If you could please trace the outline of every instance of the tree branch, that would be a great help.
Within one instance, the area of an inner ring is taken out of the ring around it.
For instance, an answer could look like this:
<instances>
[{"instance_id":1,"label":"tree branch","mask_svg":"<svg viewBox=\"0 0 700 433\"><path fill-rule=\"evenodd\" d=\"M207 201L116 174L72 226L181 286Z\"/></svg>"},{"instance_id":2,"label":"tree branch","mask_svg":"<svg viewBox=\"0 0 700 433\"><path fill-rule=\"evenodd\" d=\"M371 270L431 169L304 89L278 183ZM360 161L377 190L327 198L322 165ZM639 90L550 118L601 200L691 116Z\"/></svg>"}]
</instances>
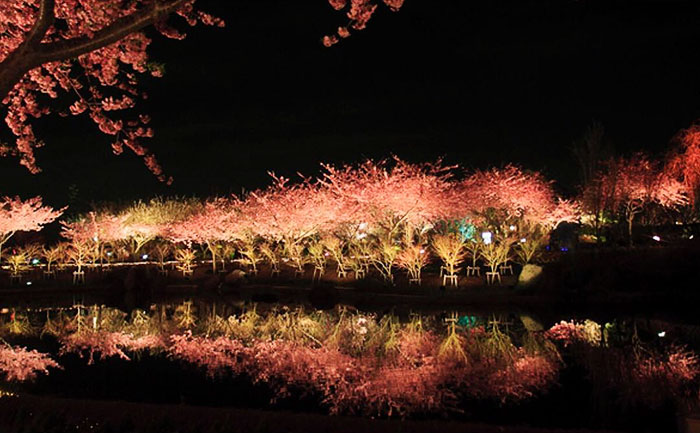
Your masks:
<instances>
[{"instance_id":1,"label":"tree branch","mask_svg":"<svg viewBox=\"0 0 700 433\"><path fill-rule=\"evenodd\" d=\"M53 23L55 18L53 11L55 6L55 0L41 0L38 18L22 44L5 58L0 64L0 100L1 102L28 71L49 62L72 59L118 41L126 36L142 29L175 11L189 0L155 0L147 7L140 11L119 19L97 32L91 37L84 37L48 43L40 43L47 31Z\"/></svg>"},{"instance_id":2,"label":"tree branch","mask_svg":"<svg viewBox=\"0 0 700 433\"><path fill-rule=\"evenodd\" d=\"M55 0L42 0L39 7L39 11L37 19L33 27L27 35L23 45L33 46L39 44L44 37L51 25L53 25L55 18L54 12L55 4Z\"/></svg>"},{"instance_id":3,"label":"tree branch","mask_svg":"<svg viewBox=\"0 0 700 433\"><path fill-rule=\"evenodd\" d=\"M35 59L34 52L37 47L54 21L55 17L54 14L55 0L41 0L37 18L32 28L27 34L23 42L0 63L0 101L2 101L7 94L22 77L27 72L34 67L38 66Z\"/></svg>"},{"instance_id":4,"label":"tree branch","mask_svg":"<svg viewBox=\"0 0 700 433\"><path fill-rule=\"evenodd\" d=\"M146 27L162 17L167 16L189 0L168 0L166 1L156 1L143 10L121 18L97 32L91 37L84 37L59 41L41 45L37 51L37 60L41 64L53 61L71 59L111 44L120 40L125 37Z\"/></svg>"}]
</instances>

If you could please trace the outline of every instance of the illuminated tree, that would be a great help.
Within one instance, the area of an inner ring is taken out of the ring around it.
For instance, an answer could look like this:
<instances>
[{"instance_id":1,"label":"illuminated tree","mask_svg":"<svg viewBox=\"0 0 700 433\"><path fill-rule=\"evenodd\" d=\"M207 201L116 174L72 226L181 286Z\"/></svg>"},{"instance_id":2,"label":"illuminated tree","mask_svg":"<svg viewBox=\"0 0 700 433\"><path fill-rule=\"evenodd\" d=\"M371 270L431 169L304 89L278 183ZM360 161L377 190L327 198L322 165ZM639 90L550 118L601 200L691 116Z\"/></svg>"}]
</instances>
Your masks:
<instances>
[{"instance_id":1,"label":"illuminated tree","mask_svg":"<svg viewBox=\"0 0 700 433\"><path fill-rule=\"evenodd\" d=\"M291 242L285 242L283 245L283 253L284 257L282 260L288 263L292 267L294 268L297 275L302 276L304 272L305 265L309 262L308 257L305 253L305 247L303 244Z\"/></svg>"},{"instance_id":2,"label":"illuminated tree","mask_svg":"<svg viewBox=\"0 0 700 433\"><path fill-rule=\"evenodd\" d=\"M680 180L685 187L689 199L692 204L696 205L698 197L700 193L700 122L680 132L678 139L679 145L674 149L667 166L667 170L668 174Z\"/></svg>"},{"instance_id":3,"label":"illuminated tree","mask_svg":"<svg viewBox=\"0 0 700 433\"><path fill-rule=\"evenodd\" d=\"M49 275L53 273L52 269L52 265L59 262L64 255L65 244L59 243L54 246L49 248L45 247L42 248L42 255L46 262L46 266L45 275Z\"/></svg>"},{"instance_id":4,"label":"illuminated tree","mask_svg":"<svg viewBox=\"0 0 700 433\"><path fill-rule=\"evenodd\" d=\"M262 260L261 253L258 247L255 237L250 235L244 236L240 243L239 252L244 257L240 261L244 264L249 266L252 273L256 275L258 271L257 264ZM268 257L268 259L274 259L274 257L271 258L269 255L262 253ZM271 255L274 256L271 251L265 251Z\"/></svg>"},{"instance_id":5,"label":"illuminated tree","mask_svg":"<svg viewBox=\"0 0 700 433\"><path fill-rule=\"evenodd\" d=\"M349 216L344 207L344 203L336 196L326 189L308 179L296 184L289 183L289 179L272 175L273 183L268 188L250 193L240 204L239 225L247 231L254 233L269 242L279 243L285 261L295 268L297 275L303 274L305 265L308 261L305 248L312 238L324 233L333 231L336 226L348 220ZM273 261L273 271L277 268Z\"/></svg>"},{"instance_id":6,"label":"illuminated tree","mask_svg":"<svg viewBox=\"0 0 700 433\"><path fill-rule=\"evenodd\" d=\"M396 265L404 269L408 272L409 282L415 282L421 285L421 272L429 260L429 253L425 246L415 243L408 244L405 244L402 249L398 253L396 257Z\"/></svg>"},{"instance_id":7,"label":"illuminated tree","mask_svg":"<svg viewBox=\"0 0 700 433\"><path fill-rule=\"evenodd\" d=\"M74 239L66 250L66 255L70 263L74 265L76 269L74 275L82 275L82 267L86 265L91 258L91 254L94 250L94 248L91 244L84 240Z\"/></svg>"},{"instance_id":8,"label":"illuminated tree","mask_svg":"<svg viewBox=\"0 0 700 433\"><path fill-rule=\"evenodd\" d=\"M483 242L479 252L480 256L484 259L485 263L489 267L491 275L495 276L498 272L500 266L506 264L510 257L510 253L514 239L506 235L500 235L493 232L489 242Z\"/></svg>"},{"instance_id":9,"label":"illuminated tree","mask_svg":"<svg viewBox=\"0 0 700 433\"><path fill-rule=\"evenodd\" d=\"M192 242L206 246L212 257L212 271L216 272L217 253L219 243L235 239L238 228L234 210L236 200L215 199L206 203L199 211L180 221L174 223L169 226L168 236L174 243L182 242L189 246Z\"/></svg>"},{"instance_id":10,"label":"illuminated tree","mask_svg":"<svg viewBox=\"0 0 700 433\"><path fill-rule=\"evenodd\" d=\"M315 268L315 273L320 272L319 280L320 280L325 270L325 267L327 263L327 256L329 255L320 239L311 239L308 244L306 248L311 261Z\"/></svg>"},{"instance_id":11,"label":"illuminated tree","mask_svg":"<svg viewBox=\"0 0 700 433\"><path fill-rule=\"evenodd\" d=\"M688 202L685 186L680 182L661 169L659 164L642 153L637 153L628 159L624 158L608 161L600 175L599 183L605 191L613 210L621 213L626 222L630 246L632 242L632 228L635 217L643 211L651 204L656 204L666 208L675 208Z\"/></svg>"},{"instance_id":12,"label":"illuminated tree","mask_svg":"<svg viewBox=\"0 0 700 433\"><path fill-rule=\"evenodd\" d=\"M114 215L108 211L92 211L87 215L70 222L62 221L62 229L61 236L69 240L73 243L79 243L81 251L84 247L90 248L85 258L91 257L94 263L104 258L105 248L106 244L113 244L124 239L123 224L124 220L124 216L119 217Z\"/></svg>"},{"instance_id":13,"label":"illuminated tree","mask_svg":"<svg viewBox=\"0 0 700 433\"><path fill-rule=\"evenodd\" d=\"M349 21L346 25L339 27L336 34L324 36L322 40L324 46L329 47L339 42L339 40L350 36L350 29L358 31L364 29L376 10L378 6L379 1L367 0L328 0L331 6L338 11L345 11ZM405 0L383 0L383 2L391 11L398 11L402 6Z\"/></svg>"},{"instance_id":14,"label":"illuminated tree","mask_svg":"<svg viewBox=\"0 0 700 433\"><path fill-rule=\"evenodd\" d=\"M480 253L482 245L477 239L470 239L465 242L465 248L469 255L471 259L471 269L477 269L477 263L480 257Z\"/></svg>"},{"instance_id":15,"label":"illuminated tree","mask_svg":"<svg viewBox=\"0 0 700 433\"><path fill-rule=\"evenodd\" d=\"M169 241L163 240L157 240L151 247L151 253L156 259L161 272L164 273L166 272L165 267L165 263L167 259L173 251L173 245Z\"/></svg>"},{"instance_id":16,"label":"illuminated tree","mask_svg":"<svg viewBox=\"0 0 700 433\"><path fill-rule=\"evenodd\" d=\"M477 171L460 184L460 188L466 214L482 214L491 209L504 213L505 217L514 220L520 219L538 224L542 224L551 229L555 228L561 223L578 221L577 204L562 200L555 194L551 181L547 181L541 173L524 171L514 165L508 165L501 169L495 168L485 171Z\"/></svg>"},{"instance_id":17,"label":"illuminated tree","mask_svg":"<svg viewBox=\"0 0 700 433\"><path fill-rule=\"evenodd\" d=\"M349 267L348 258L346 255L346 242L333 235L324 235L320 241L324 248L328 251L330 255L336 262L339 276L343 275Z\"/></svg>"},{"instance_id":18,"label":"illuminated tree","mask_svg":"<svg viewBox=\"0 0 700 433\"><path fill-rule=\"evenodd\" d=\"M223 242L218 245L219 249L218 255L221 262L222 267L221 271L225 271L227 261L232 261L235 256L237 249L237 245L232 242ZM259 256L257 257L258 262L261 260ZM255 272L257 273L257 269Z\"/></svg>"},{"instance_id":19,"label":"illuminated tree","mask_svg":"<svg viewBox=\"0 0 700 433\"><path fill-rule=\"evenodd\" d=\"M123 239L131 241L131 252L135 255L148 243L157 237L166 237L169 225L186 219L198 210L198 204L191 200L167 199L156 198L147 202L139 201L120 212L119 217L122 222L120 235Z\"/></svg>"},{"instance_id":20,"label":"illuminated tree","mask_svg":"<svg viewBox=\"0 0 700 433\"><path fill-rule=\"evenodd\" d=\"M523 222L518 228L518 235L520 238L516 243L514 249L522 264L525 265L531 262L537 255L540 251L542 246L547 242L549 237L548 234L541 225Z\"/></svg>"},{"instance_id":21,"label":"illuminated tree","mask_svg":"<svg viewBox=\"0 0 700 433\"><path fill-rule=\"evenodd\" d=\"M29 269L28 262L29 258L25 252L21 250L19 250L14 253L10 255L7 261L10 268L11 275L14 277L21 275L24 272Z\"/></svg>"},{"instance_id":22,"label":"illuminated tree","mask_svg":"<svg viewBox=\"0 0 700 433\"><path fill-rule=\"evenodd\" d=\"M457 233L449 233L447 234L437 234L432 237L431 243L434 251L443 262L447 275L454 276L459 270L459 265L464 261L465 255L465 241L461 235Z\"/></svg>"},{"instance_id":23,"label":"illuminated tree","mask_svg":"<svg viewBox=\"0 0 700 433\"><path fill-rule=\"evenodd\" d=\"M391 239L385 236L380 236L375 239L375 244L368 256L371 262L380 273L386 283L393 283L394 277L392 271L392 269L396 262L398 254L401 249L398 243Z\"/></svg>"},{"instance_id":24,"label":"illuminated tree","mask_svg":"<svg viewBox=\"0 0 700 433\"><path fill-rule=\"evenodd\" d=\"M177 269L183 272L183 275L188 275L192 273L193 264L195 259L195 253L191 249L187 248L180 248L175 251L175 258L178 263Z\"/></svg>"},{"instance_id":25,"label":"illuminated tree","mask_svg":"<svg viewBox=\"0 0 700 433\"><path fill-rule=\"evenodd\" d=\"M390 238L399 233L404 226L416 227L419 231L429 229L436 220L452 218L459 203L459 198L452 187L450 167L441 166L440 161L432 164L413 164L394 158L393 163L382 161L378 163L369 160L358 166L349 165L338 168L324 164L325 171L320 180L326 189L336 196L342 205L345 217L356 223L365 224L367 232L381 232Z\"/></svg>"},{"instance_id":26,"label":"illuminated tree","mask_svg":"<svg viewBox=\"0 0 700 433\"><path fill-rule=\"evenodd\" d=\"M617 212L617 161L612 158L600 164L601 167L594 177L584 184L581 192L581 196L580 200L582 208L581 222L592 227L594 231L597 243L602 240L602 228L613 219Z\"/></svg>"},{"instance_id":27,"label":"illuminated tree","mask_svg":"<svg viewBox=\"0 0 700 433\"><path fill-rule=\"evenodd\" d=\"M272 242L268 241L264 241L259 245L260 252L271 265L271 271L273 275L280 272L279 266L282 259L282 252L279 244Z\"/></svg>"},{"instance_id":28,"label":"illuminated tree","mask_svg":"<svg viewBox=\"0 0 700 433\"><path fill-rule=\"evenodd\" d=\"M37 197L23 201L18 197L13 198L5 197L0 200L0 261L2 258L2 247L17 231L37 231L42 229L44 225L51 223L62 214L65 208L55 210L48 206L43 206L41 197Z\"/></svg>"},{"instance_id":29,"label":"illuminated tree","mask_svg":"<svg viewBox=\"0 0 700 433\"><path fill-rule=\"evenodd\" d=\"M344 211L344 204L328 191L306 179L300 183L294 184L290 183L288 179L271 174L274 182L267 189L251 192L241 205L241 225L246 227L252 232L266 239L288 243L299 243L306 239L319 233L332 230L335 226L347 220L348 216Z\"/></svg>"},{"instance_id":30,"label":"illuminated tree","mask_svg":"<svg viewBox=\"0 0 700 433\"><path fill-rule=\"evenodd\" d=\"M167 17L172 14L180 15L190 25L201 23L222 26L224 22L193 8L194 0L139 0L127 2L111 0L102 1L94 0L76 2L68 0L7 0L0 3L0 100L7 108L6 123L16 138L15 146L5 146L0 150L0 154L16 153L20 155L20 162L34 173L38 172L33 149L41 145L34 132L31 120L48 114L52 110L42 102L43 98L57 99L61 96L72 98L71 106L57 109L59 114L88 114L102 132L116 137L112 146L115 153L120 154L125 146L143 158L148 168L162 180L166 180L154 156L138 142L140 138L153 136L148 116L138 115L126 120L113 117L110 112L131 109L141 94L138 89L138 79L141 74L162 76L162 68L149 62L146 50L151 41L142 31L152 24L163 36L182 40L185 35L167 24Z\"/></svg>"}]
</instances>

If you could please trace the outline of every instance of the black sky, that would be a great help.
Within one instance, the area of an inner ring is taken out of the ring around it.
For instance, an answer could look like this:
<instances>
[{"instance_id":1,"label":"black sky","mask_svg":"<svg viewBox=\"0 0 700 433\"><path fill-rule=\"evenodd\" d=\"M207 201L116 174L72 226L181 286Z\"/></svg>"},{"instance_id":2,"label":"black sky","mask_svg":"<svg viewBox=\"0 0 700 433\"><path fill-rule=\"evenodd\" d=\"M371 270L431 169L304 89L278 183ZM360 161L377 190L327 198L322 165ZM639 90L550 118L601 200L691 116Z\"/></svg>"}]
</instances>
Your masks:
<instances>
[{"instance_id":1,"label":"black sky","mask_svg":"<svg viewBox=\"0 0 700 433\"><path fill-rule=\"evenodd\" d=\"M320 161L341 163L396 155L413 161L432 160L440 156L469 168L515 162L556 179L564 192L573 191L577 178L570 146L594 119L601 122L619 154L641 149L662 154L676 132L700 117L700 1L532 0L445 1L407 0L399 14L381 10L365 30L329 50L319 44L320 37L344 22L343 16L333 11L326 1L258 0L198 0L200 7L227 20L227 28L190 28L187 40L180 42L154 37L151 58L166 65L166 77L143 82L151 97L142 106L152 117L157 137L146 142L176 181L170 188L158 182L134 155L112 156L109 137L99 134L91 123L79 119L42 120L39 126L47 145L36 154L44 173L31 175L12 158L0 159L0 190L3 194L42 195L55 206L70 202L76 211L98 200L145 198L154 195L205 195L230 193L266 185L268 169L287 175L316 173Z\"/></svg>"}]
</instances>

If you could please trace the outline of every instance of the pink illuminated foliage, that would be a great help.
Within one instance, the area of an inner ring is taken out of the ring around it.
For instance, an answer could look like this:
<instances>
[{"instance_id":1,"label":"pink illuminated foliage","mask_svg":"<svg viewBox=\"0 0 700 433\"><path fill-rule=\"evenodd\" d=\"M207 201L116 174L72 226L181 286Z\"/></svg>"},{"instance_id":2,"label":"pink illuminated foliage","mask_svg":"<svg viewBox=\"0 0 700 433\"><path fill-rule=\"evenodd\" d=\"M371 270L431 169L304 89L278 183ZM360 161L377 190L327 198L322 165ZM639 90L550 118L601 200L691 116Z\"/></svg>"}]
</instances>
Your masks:
<instances>
[{"instance_id":1,"label":"pink illuminated foliage","mask_svg":"<svg viewBox=\"0 0 700 433\"><path fill-rule=\"evenodd\" d=\"M403 224L421 229L438 220L452 217L459 206L458 198L455 194L451 180L451 171L454 167L442 165L441 160L435 163L413 164L394 157L394 161L381 161L376 163L369 160L357 166L348 165L338 168L325 164L321 181L326 188L341 200L346 208L362 222L367 223L370 230L382 229L391 235Z\"/></svg>"},{"instance_id":2,"label":"pink illuminated foliage","mask_svg":"<svg viewBox=\"0 0 700 433\"><path fill-rule=\"evenodd\" d=\"M156 349L164 346L164 341L160 336L148 335L136 337L132 334L118 331L97 330L84 330L60 337L61 347L59 354L73 353L78 354L81 358L87 354L88 358L88 364L93 364L96 353L100 359L116 356L124 360L131 360L127 354L128 351L138 351L148 349Z\"/></svg>"},{"instance_id":3,"label":"pink illuminated foliage","mask_svg":"<svg viewBox=\"0 0 700 433\"><path fill-rule=\"evenodd\" d=\"M573 222L577 220L579 214L577 204L560 198L555 194L551 181L547 181L541 173L525 171L513 165L508 165L503 168L495 168L485 171L477 171L465 180L461 185L462 202L468 212L482 214L490 208L504 211L508 217L522 219L532 224L539 224L550 229L556 228L561 222Z\"/></svg>"},{"instance_id":4,"label":"pink illuminated foliage","mask_svg":"<svg viewBox=\"0 0 700 433\"><path fill-rule=\"evenodd\" d=\"M62 236L65 238L75 242L87 243L92 242L114 242L124 238L124 219L107 212L90 212L83 218L68 222L62 222Z\"/></svg>"},{"instance_id":5,"label":"pink illuminated foliage","mask_svg":"<svg viewBox=\"0 0 700 433\"><path fill-rule=\"evenodd\" d=\"M24 201L19 198L3 197L0 201L0 257L1 259L2 247L17 231L37 231L42 229L44 225L51 223L62 214L65 208L55 210L48 206L43 206L41 197L36 197Z\"/></svg>"},{"instance_id":6,"label":"pink illuminated foliage","mask_svg":"<svg viewBox=\"0 0 700 433\"><path fill-rule=\"evenodd\" d=\"M339 42L339 40L350 36L350 29L358 31L364 29L376 11L380 2L372 0L328 0L332 8L338 11L345 11L348 21L345 25L339 27L336 34L323 36L322 42L324 46L329 47ZM392 11L396 12L403 6L404 0L382 0L381 2Z\"/></svg>"},{"instance_id":7,"label":"pink illuminated foliage","mask_svg":"<svg viewBox=\"0 0 700 433\"><path fill-rule=\"evenodd\" d=\"M13 347L5 344L0 347L0 373L3 373L7 381L16 381L20 382L35 379L38 373L45 374L49 374L48 368L60 368L59 364L54 361L47 355L34 350L28 350L22 347Z\"/></svg>"},{"instance_id":8,"label":"pink illuminated foliage","mask_svg":"<svg viewBox=\"0 0 700 433\"><path fill-rule=\"evenodd\" d=\"M307 179L295 184L290 183L288 179L273 175L273 184L268 188L250 193L241 206L241 222L248 231L270 240L297 243L304 239L330 229L348 219L352 214L352 210L346 207L346 203L336 197L327 190Z\"/></svg>"},{"instance_id":9,"label":"pink illuminated foliage","mask_svg":"<svg viewBox=\"0 0 700 433\"><path fill-rule=\"evenodd\" d=\"M243 345L239 341L226 337L211 338L195 337L190 334L172 336L169 352L172 357L193 363L205 369L209 375L214 376L225 373L246 374L254 380L271 386L278 398L288 397L291 392L318 395L331 413L351 413L375 416L404 416L414 413L438 413L446 411L456 402L456 389L472 398L487 398L504 402L526 398L547 389L555 381L559 366L548 357L516 351L511 359L474 359L466 363L437 357L439 341L432 333L407 329L399 332L395 346L381 363L372 356L352 356L331 345L311 347L293 341L275 340L257 340L251 345Z\"/></svg>"},{"instance_id":10,"label":"pink illuminated foliage","mask_svg":"<svg viewBox=\"0 0 700 433\"><path fill-rule=\"evenodd\" d=\"M675 178L680 180L683 184L691 202L696 205L700 191L700 123L692 126L680 132L678 139L678 146L672 154L667 166L667 172Z\"/></svg>"},{"instance_id":11,"label":"pink illuminated foliage","mask_svg":"<svg viewBox=\"0 0 700 433\"><path fill-rule=\"evenodd\" d=\"M643 153L638 153L629 158L621 158L607 161L595 182L590 186L598 189L599 193L591 195L604 201L604 205L612 212L621 214L627 224L629 239L632 243L632 228L635 217L641 213L651 205L656 205L669 209L675 209L688 203L688 192L686 186L661 167L659 163L653 160ZM597 204L596 209L602 207Z\"/></svg>"},{"instance_id":12,"label":"pink illuminated foliage","mask_svg":"<svg viewBox=\"0 0 700 433\"><path fill-rule=\"evenodd\" d=\"M672 347L663 353L637 353L630 359L625 359L625 364L620 364L617 373L616 384L621 390L625 398L642 402L649 407L657 407L669 399L695 404L699 398L698 389L698 380L700 376L700 363L696 354L682 347ZM662 392L647 392L651 389Z\"/></svg>"},{"instance_id":13,"label":"pink illuminated foliage","mask_svg":"<svg viewBox=\"0 0 700 433\"><path fill-rule=\"evenodd\" d=\"M212 256L212 268L216 270L217 248L218 242L231 241L238 238L239 228L239 221L236 209L239 201L234 197L230 199L215 199L205 203L201 210L179 221L173 222L165 230L169 239L177 243L183 243L190 247L193 242L206 246Z\"/></svg>"},{"instance_id":14,"label":"pink illuminated foliage","mask_svg":"<svg viewBox=\"0 0 700 433\"><path fill-rule=\"evenodd\" d=\"M156 159L139 141L153 135L148 116L132 112L138 100L146 96L139 91L139 77L144 74L161 76L163 69L150 63L147 49L151 41L142 31L151 24L163 35L169 38L182 39L185 35L167 23L168 15L180 15L189 26L200 24L223 26L223 21L193 8L195 0L80 1L66 0L6 0L0 3L0 100L7 109L5 122L15 138L15 145L0 145L0 155L19 154L21 164L34 174L40 170L35 159L34 150L44 144L35 136L32 121L55 111L62 116L86 114L104 134L114 136L113 151L118 155L126 147L142 158L149 169L163 181L168 181ZM48 101L68 99L63 107L50 108ZM123 112L121 118L115 112Z\"/></svg>"}]
</instances>

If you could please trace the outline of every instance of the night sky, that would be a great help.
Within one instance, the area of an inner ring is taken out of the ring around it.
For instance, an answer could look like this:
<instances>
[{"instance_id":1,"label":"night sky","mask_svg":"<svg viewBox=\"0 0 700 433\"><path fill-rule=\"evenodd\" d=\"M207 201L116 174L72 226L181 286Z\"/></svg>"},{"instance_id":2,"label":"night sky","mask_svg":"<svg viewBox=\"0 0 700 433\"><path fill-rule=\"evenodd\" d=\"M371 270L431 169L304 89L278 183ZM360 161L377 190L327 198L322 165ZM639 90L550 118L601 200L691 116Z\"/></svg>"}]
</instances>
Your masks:
<instances>
[{"instance_id":1,"label":"night sky","mask_svg":"<svg viewBox=\"0 0 700 433\"><path fill-rule=\"evenodd\" d=\"M166 64L164 78L143 80L150 97L141 107L152 116L157 137L145 142L176 181L169 188L156 180L134 154L112 155L111 138L102 134L87 119L43 119L36 124L47 146L37 151L37 161L45 172L32 176L13 158L0 159L0 193L43 196L50 205L70 204L74 211L86 210L93 201L144 199L156 194L209 196L266 186L268 169L286 175L317 173L319 162L355 162L368 157L383 158L394 154L412 161L428 161L444 155L446 161L474 169L514 162L556 179L561 193L574 193L578 171L570 146L595 119L603 124L609 141L620 154L643 149L662 155L675 133L700 117L700 1L536 0L441 1L409 0L398 14L383 8L363 31L329 49L320 46L320 37L346 21L323 0L305 1L239 0L198 0L199 7L226 19L226 29L197 26L183 42L154 36L151 59Z\"/></svg>"}]
</instances>

